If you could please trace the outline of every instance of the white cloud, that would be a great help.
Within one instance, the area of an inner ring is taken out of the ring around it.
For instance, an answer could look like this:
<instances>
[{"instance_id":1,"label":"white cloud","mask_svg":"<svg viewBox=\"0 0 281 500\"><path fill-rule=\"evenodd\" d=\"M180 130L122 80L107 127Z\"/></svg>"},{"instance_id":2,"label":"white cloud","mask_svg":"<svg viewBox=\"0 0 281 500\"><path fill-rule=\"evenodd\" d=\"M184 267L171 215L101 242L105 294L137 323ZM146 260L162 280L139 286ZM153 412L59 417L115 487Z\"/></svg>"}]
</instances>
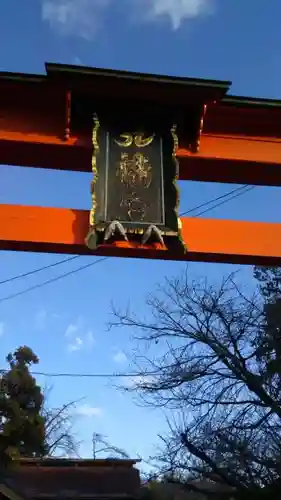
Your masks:
<instances>
[{"instance_id":1,"label":"white cloud","mask_svg":"<svg viewBox=\"0 0 281 500\"><path fill-rule=\"evenodd\" d=\"M42 4L42 19L50 24L51 28L63 35L71 35L83 38L87 40L92 40L96 35L102 24L104 11L114 3L118 6L120 5L120 0L41 0ZM207 13L212 12L214 0L125 0L125 7L129 8L131 13L138 22L143 21L150 22L165 17L169 19L173 29L177 30L185 20L193 19Z\"/></svg>"},{"instance_id":2,"label":"white cloud","mask_svg":"<svg viewBox=\"0 0 281 500\"><path fill-rule=\"evenodd\" d=\"M42 0L42 19L50 24L50 26L61 34L78 36L87 40L92 40L95 36L100 24L100 15L103 9L107 7L110 1L111 0Z\"/></svg>"},{"instance_id":3,"label":"white cloud","mask_svg":"<svg viewBox=\"0 0 281 500\"><path fill-rule=\"evenodd\" d=\"M134 0L138 4L138 8L143 7L145 13L144 15L146 20L153 21L160 17L164 16L168 17L174 30L177 30L185 20L192 19L211 12L213 5L213 0Z\"/></svg>"},{"instance_id":4,"label":"white cloud","mask_svg":"<svg viewBox=\"0 0 281 500\"><path fill-rule=\"evenodd\" d=\"M52 313L51 315L52 319L57 320L63 320L65 318L66 314L62 313Z\"/></svg>"},{"instance_id":5,"label":"white cloud","mask_svg":"<svg viewBox=\"0 0 281 500\"><path fill-rule=\"evenodd\" d=\"M65 334L66 337L70 337L76 333L79 329L79 328L78 324L69 324L67 327Z\"/></svg>"},{"instance_id":6,"label":"white cloud","mask_svg":"<svg viewBox=\"0 0 281 500\"><path fill-rule=\"evenodd\" d=\"M123 351L119 350L113 355L113 361L116 363L121 364L126 362L127 361L127 357L125 353Z\"/></svg>"},{"instance_id":7,"label":"white cloud","mask_svg":"<svg viewBox=\"0 0 281 500\"><path fill-rule=\"evenodd\" d=\"M76 412L77 415L90 418L96 417L100 417L102 414L103 413L101 408L97 407L93 407L89 405L86 404L79 407L77 407Z\"/></svg>"},{"instance_id":8,"label":"white cloud","mask_svg":"<svg viewBox=\"0 0 281 500\"><path fill-rule=\"evenodd\" d=\"M0 338L4 333L4 323L2 322L0 322Z\"/></svg>"},{"instance_id":9,"label":"white cloud","mask_svg":"<svg viewBox=\"0 0 281 500\"><path fill-rule=\"evenodd\" d=\"M55 326L57 327L59 323L62 323L65 318L66 315L63 313L52 312L47 310L43 308L42 308L37 310L37 311L32 319L34 323L34 327L39 330L47 330L45 329L52 330Z\"/></svg>"},{"instance_id":10,"label":"white cloud","mask_svg":"<svg viewBox=\"0 0 281 500\"><path fill-rule=\"evenodd\" d=\"M76 337L73 341L68 344L67 348L69 352L80 351L83 346L83 339L82 341L81 337Z\"/></svg>"},{"instance_id":11,"label":"white cloud","mask_svg":"<svg viewBox=\"0 0 281 500\"><path fill-rule=\"evenodd\" d=\"M67 347L67 351L72 352L79 351L83 349L91 349L95 342L94 336L92 330L85 329L85 322L79 317L77 321L68 325L65 332L65 336L68 342Z\"/></svg>"}]
</instances>

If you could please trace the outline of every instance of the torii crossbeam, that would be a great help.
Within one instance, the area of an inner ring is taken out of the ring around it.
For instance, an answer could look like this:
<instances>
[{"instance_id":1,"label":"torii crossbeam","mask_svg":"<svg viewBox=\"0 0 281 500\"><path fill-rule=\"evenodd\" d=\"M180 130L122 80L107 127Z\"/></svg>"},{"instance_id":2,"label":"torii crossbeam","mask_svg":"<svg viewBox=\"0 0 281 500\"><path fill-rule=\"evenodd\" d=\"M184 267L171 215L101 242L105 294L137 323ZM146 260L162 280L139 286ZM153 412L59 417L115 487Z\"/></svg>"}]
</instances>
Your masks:
<instances>
[{"instance_id":1,"label":"torii crossbeam","mask_svg":"<svg viewBox=\"0 0 281 500\"><path fill-rule=\"evenodd\" d=\"M271 265L281 265L281 224L194 218L177 218L178 201L176 189L176 179L274 186L281 186L281 101L228 96L230 82L169 77L53 64L47 63L45 75L0 73L0 164L69 170L94 173L91 189L92 198L91 211L8 205L0 205L0 249L42 252L69 253L95 255Z\"/></svg>"}]
</instances>

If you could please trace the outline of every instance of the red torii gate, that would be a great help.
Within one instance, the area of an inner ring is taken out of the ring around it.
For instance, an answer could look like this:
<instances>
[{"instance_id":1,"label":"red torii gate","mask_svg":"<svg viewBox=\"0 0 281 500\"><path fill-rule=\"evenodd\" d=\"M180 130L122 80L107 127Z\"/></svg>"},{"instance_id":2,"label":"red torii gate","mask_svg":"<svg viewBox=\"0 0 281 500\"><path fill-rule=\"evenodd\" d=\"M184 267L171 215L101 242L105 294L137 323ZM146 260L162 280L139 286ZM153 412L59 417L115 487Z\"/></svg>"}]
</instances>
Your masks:
<instances>
[{"instance_id":1,"label":"red torii gate","mask_svg":"<svg viewBox=\"0 0 281 500\"><path fill-rule=\"evenodd\" d=\"M239 97L226 95L231 82L168 77L46 63L46 75L0 73L0 164L90 172L93 167L93 129L89 117L95 106L107 109L107 117L123 113L127 114L131 108L150 115L152 122L158 114L165 121L166 115L178 122L177 158L179 162L179 180L189 180L275 186L281 186L281 101ZM169 231L163 232L165 245L153 242L143 244L137 239L102 242L93 250L87 247L85 241L89 228L89 211L10 205L0 205L0 249L25 251L85 254L108 256L130 257L271 265L281 265L281 224L195 218L181 218L181 237L187 249L185 253L169 242Z\"/></svg>"}]
</instances>

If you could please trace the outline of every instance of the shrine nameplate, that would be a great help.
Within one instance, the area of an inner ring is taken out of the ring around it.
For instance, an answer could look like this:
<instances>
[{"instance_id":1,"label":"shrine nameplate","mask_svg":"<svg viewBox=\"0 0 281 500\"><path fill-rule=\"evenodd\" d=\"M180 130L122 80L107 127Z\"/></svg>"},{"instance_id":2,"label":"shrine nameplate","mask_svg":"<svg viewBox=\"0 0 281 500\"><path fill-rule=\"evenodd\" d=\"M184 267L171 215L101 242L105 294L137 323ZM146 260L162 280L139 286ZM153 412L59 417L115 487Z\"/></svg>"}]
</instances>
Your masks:
<instances>
[{"instance_id":1,"label":"shrine nameplate","mask_svg":"<svg viewBox=\"0 0 281 500\"><path fill-rule=\"evenodd\" d=\"M92 141L93 149L92 164L93 178L91 187L92 201L89 232L86 241L87 247L94 249L101 243L119 240L136 241L142 244L151 244L156 242L164 247L167 239L178 239L180 234L177 210L179 201L177 184L178 170L178 164L176 158L177 140L176 129L174 125L165 128L159 125L154 128L139 126L131 121L126 129L126 121L122 124L122 128L103 123L98 115L94 113L93 120Z\"/></svg>"}]
</instances>

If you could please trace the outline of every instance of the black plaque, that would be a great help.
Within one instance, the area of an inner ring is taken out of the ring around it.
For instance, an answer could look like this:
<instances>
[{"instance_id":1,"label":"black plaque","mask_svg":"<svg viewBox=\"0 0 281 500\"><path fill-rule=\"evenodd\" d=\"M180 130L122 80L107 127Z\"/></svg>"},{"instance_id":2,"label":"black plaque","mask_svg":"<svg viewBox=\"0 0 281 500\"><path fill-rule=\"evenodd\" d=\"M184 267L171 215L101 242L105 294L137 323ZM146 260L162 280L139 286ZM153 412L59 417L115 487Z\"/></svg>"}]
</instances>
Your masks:
<instances>
[{"instance_id":1,"label":"black plaque","mask_svg":"<svg viewBox=\"0 0 281 500\"><path fill-rule=\"evenodd\" d=\"M143 134L126 133L117 135L106 132L105 140L106 158L105 166L106 172L104 189L106 194L105 213L105 221L118 220L126 225L136 225L140 226L149 224L164 225L165 220L164 205L163 155L162 140L154 134L148 137Z\"/></svg>"},{"instance_id":2,"label":"black plaque","mask_svg":"<svg viewBox=\"0 0 281 500\"><path fill-rule=\"evenodd\" d=\"M93 163L92 204L90 227L90 232L98 234L97 242L102 242L103 234L110 223L117 222L121 224L129 239L133 239L151 227L157 228L162 237L177 237L179 233L177 208L178 204L178 192L176 183L178 174L175 153L177 145L176 131L172 124L156 124L145 128L142 123L139 124L130 119L126 125L126 120L122 120L122 128L112 125L110 121L104 120L98 114L94 114L93 121Z\"/></svg>"}]
</instances>

